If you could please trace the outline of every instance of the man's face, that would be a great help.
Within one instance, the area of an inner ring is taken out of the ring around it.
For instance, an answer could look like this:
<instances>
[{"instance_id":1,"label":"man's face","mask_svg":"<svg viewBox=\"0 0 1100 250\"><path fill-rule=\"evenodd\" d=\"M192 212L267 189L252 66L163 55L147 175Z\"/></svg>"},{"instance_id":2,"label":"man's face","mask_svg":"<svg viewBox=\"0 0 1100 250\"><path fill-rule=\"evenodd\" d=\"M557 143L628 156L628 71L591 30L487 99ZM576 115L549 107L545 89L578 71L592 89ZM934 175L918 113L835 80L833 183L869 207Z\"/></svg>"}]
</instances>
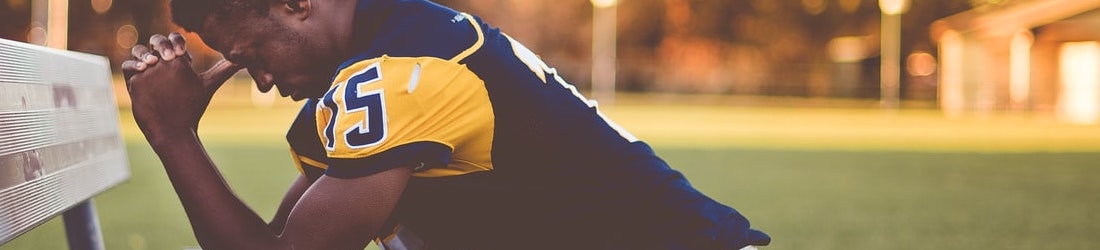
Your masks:
<instances>
[{"instance_id":1,"label":"man's face","mask_svg":"<svg viewBox=\"0 0 1100 250\"><path fill-rule=\"evenodd\" d=\"M306 34L301 30L291 28L286 22L294 20L280 20L273 16L262 16L254 13L227 17L212 16L208 18L199 34L205 43L221 53L228 60L246 68L262 92L268 92L273 86L277 86L281 95L296 100L321 97L331 84L331 78L342 58L332 53L331 44L325 44L313 34Z\"/></svg>"}]
</instances>

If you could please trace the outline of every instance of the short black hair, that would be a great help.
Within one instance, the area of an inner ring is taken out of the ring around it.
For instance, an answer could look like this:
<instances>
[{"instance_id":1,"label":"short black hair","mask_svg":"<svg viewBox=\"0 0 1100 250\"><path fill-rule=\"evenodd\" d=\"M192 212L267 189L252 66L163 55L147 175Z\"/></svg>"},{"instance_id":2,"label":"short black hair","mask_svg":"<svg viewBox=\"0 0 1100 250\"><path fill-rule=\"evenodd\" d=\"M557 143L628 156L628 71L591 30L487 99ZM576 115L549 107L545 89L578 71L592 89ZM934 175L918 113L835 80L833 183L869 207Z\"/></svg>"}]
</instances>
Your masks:
<instances>
[{"instance_id":1,"label":"short black hair","mask_svg":"<svg viewBox=\"0 0 1100 250\"><path fill-rule=\"evenodd\" d=\"M212 14L222 16L240 11L251 11L257 14L266 15L268 11L268 3L275 0L170 0L172 21L189 32L199 32L204 21Z\"/></svg>"}]
</instances>

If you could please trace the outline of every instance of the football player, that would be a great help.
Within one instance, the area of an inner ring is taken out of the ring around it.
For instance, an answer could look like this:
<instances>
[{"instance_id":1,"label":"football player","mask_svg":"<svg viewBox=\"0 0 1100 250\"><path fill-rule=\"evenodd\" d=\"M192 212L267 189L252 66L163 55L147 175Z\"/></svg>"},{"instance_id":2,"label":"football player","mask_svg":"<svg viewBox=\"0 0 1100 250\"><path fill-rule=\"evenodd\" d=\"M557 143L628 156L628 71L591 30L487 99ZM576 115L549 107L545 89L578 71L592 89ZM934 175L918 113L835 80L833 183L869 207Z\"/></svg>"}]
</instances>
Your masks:
<instances>
[{"instance_id":1,"label":"football player","mask_svg":"<svg viewBox=\"0 0 1100 250\"><path fill-rule=\"evenodd\" d=\"M165 166L200 243L205 249L361 249L375 238L392 248L483 249L737 249L770 243L768 235L750 228L748 220L731 207L718 203L692 187L681 174L671 168L646 144L611 121L532 51L477 17L423 0L172 0L173 22L194 33L226 59L200 75L192 70L182 35L153 35L148 46L135 46L132 59L123 63L136 121ZM286 136L301 175L292 185L274 219L267 224L234 195L206 154L195 132L212 94L234 72L246 68L262 92L276 87L283 96L306 101Z\"/></svg>"}]
</instances>

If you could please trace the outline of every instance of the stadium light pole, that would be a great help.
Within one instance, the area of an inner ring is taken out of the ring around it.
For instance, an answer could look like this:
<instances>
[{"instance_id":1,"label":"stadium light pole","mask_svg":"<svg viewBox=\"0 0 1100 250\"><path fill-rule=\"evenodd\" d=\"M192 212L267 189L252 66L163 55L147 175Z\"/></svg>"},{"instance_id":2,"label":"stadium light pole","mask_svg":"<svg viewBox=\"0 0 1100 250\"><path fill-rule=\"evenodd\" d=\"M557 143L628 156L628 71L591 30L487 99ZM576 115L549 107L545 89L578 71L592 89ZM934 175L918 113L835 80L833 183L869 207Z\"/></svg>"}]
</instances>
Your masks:
<instances>
[{"instance_id":1,"label":"stadium light pole","mask_svg":"<svg viewBox=\"0 0 1100 250\"><path fill-rule=\"evenodd\" d=\"M901 67L900 63L901 57L901 15L907 11L909 7L909 0L879 0L879 6L882 12L881 19L881 45L880 80L881 102L882 108L891 109L895 109L900 107L900 87Z\"/></svg>"},{"instance_id":2,"label":"stadium light pole","mask_svg":"<svg viewBox=\"0 0 1100 250\"><path fill-rule=\"evenodd\" d=\"M616 73L617 68L616 64L617 22L617 8L619 0L590 0L593 6L592 67L591 72L592 80L592 92L593 96L596 100L605 104L613 104L615 97Z\"/></svg>"},{"instance_id":3,"label":"stadium light pole","mask_svg":"<svg viewBox=\"0 0 1100 250\"><path fill-rule=\"evenodd\" d=\"M32 32L35 28L45 30L45 37L41 37L42 41L28 41L53 48L62 49L67 49L68 33L68 24L69 0L32 0Z\"/></svg>"}]
</instances>

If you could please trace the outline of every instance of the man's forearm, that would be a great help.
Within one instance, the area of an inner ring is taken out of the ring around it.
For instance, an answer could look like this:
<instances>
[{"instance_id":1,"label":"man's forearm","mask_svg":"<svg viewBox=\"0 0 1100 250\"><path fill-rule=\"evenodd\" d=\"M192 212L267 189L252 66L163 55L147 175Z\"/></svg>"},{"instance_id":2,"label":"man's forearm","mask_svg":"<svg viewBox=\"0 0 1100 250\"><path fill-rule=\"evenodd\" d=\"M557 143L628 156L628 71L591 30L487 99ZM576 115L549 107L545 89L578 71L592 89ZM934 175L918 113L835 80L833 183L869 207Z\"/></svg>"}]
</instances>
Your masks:
<instances>
[{"instance_id":1,"label":"man's forearm","mask_svg":"<svg viewBox=\"0 0 1100 250\"><path fill-rule=\"evenodd\" d=\"M245 205L231 190L209 157L195 134L191 132L172 140L150 140L154 150L160 158L190 221L198 241L205 249L278 249L278 237L257 214Z\"/></svg>"}]
</instances>

